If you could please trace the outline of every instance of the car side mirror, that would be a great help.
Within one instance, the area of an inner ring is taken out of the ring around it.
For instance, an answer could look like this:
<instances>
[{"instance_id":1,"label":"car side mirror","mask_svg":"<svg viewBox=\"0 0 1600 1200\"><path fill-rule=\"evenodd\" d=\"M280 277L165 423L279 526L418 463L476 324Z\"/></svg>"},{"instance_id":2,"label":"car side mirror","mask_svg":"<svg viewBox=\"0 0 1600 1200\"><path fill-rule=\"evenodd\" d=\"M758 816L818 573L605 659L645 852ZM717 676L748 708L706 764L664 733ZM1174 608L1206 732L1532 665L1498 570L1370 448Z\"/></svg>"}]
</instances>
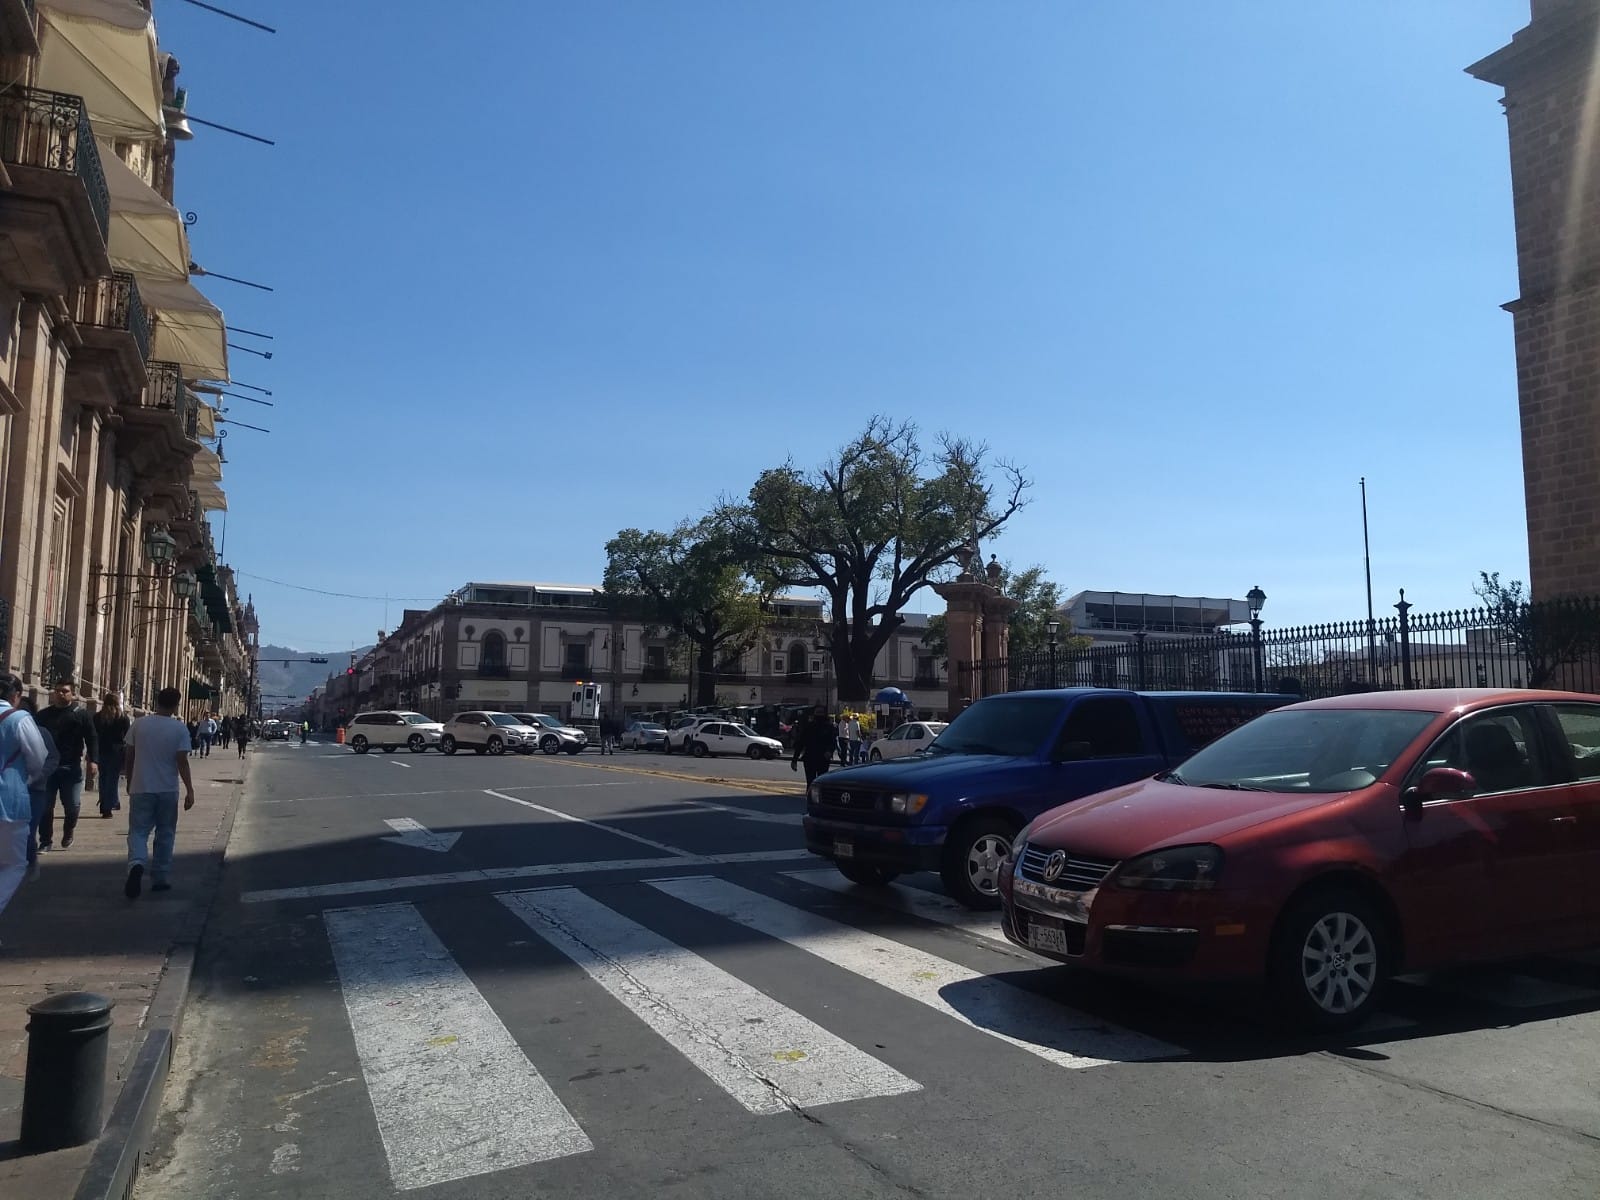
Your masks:
<instances>
[{"instance_id":1,"label":"car side mirror","mask_svg":"<svg viewBox=\"0 0 1600 1200\"><path fill-rule=\"evenodd\" d=\"M1465 799L1475 795L1478 789L1475 779L1469 772L1455 768L1437 767L1428 770L1416 785L1406 790L1402 797L1402 805L1408 819L1413 820L1421 819L1424 804L1433 801Z\"/></svg>"},{"instance_id":2,"label":"car side mirror","mask_svg":"<svg viewBox=\"0 0 1600 1200\"><path fill-rule=\"evenodd\" d=\"M1072 741L1058 744L1052 756L1052 761L1059 763L1084 760L1092 757L1093 751L1092 743L1085 741Z\"/></svg>"}]
</instances>

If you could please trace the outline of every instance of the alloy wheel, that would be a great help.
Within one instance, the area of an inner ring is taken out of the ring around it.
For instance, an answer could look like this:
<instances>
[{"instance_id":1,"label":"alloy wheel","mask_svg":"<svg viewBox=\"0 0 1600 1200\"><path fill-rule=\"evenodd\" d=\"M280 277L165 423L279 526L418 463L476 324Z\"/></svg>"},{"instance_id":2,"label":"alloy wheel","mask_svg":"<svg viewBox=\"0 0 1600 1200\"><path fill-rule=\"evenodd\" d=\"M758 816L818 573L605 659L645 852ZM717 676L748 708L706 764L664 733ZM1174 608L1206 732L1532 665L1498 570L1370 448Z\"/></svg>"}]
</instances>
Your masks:
<instances>
[{"instance_id":1,"label":"alloy wheel","mask_svg":"<svg viewBox=\"0 0 1600 1200\"><path fill-rule=\"evenodd\" d=\"M1354 1012L1364 1005L1376 986L1378 977L1378 948L1373 933L1358 916L1344 911L1329 912L1311 925L1301 949L1301 970L1303 984L1310 999L1321 1011L1336 1016Z\"/></svg>"},{"instance_id":2,"label":"alloy wheel","mask_svg":"<svg viewBox=\"0 0 1600 1200\"><path fill-rule=\"evenodd\" d=\"M986 896L998 896L999 886L998 882L1002 866L1010 852L1010 840L996 833L987 833L976 839L969 850L966 862L968 879L975 890Z\"/></svg>"}]
</instances>

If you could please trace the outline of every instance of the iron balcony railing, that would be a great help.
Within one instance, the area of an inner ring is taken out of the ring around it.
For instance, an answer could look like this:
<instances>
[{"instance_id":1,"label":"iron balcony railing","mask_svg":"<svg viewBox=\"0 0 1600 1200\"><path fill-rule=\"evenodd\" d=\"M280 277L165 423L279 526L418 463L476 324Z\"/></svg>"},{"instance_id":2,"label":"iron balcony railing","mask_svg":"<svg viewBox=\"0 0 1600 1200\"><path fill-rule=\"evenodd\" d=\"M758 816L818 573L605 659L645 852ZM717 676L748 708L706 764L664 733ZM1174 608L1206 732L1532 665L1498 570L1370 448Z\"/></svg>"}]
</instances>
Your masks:
<instances>
[{"instance_id":1,"label":"iron balcony railing","mask_svg":"<svg viewBox=\"0 0 1600 1200\"><path fill-rule=\"evenodd\" d=\"M108 237L110 210L109 190L84 102L79 96L18 86L0 90L0 161L13 165L76 174L82 181L103 241Z\"/></svg>"},{"instance_id":2,"label":"iron balcony railing","mask_svg":"<svg viewBox=\"0 0 1600 1200\"><path fill-rule=\"evenodd\" d=\"M170 411L174 413L185 436L191 440L198 440L198 400L183 384L181 367L175 363L164 361L150 361L146 364L148 380L143 407ZM208 548L210 543L207 525L202 524L201 528L206 537Z\"/></svg>"},{"instance_id":3,"label":"iron balcony railing","mask_svg":"<svg viewBox=\"0 0 1600 1200\"><path fill-rule=\"evenodd\" d=\"M45 629L46 673L51 686L63 682L75 682L75 637L69 630L53 625Z\"/></svg>"},{"instance_id":4,"label":"iron balcony railing","mask_svg":"<svg viewBox=\"0 0 1600 1200\"><path fill-rule=\"evenodd\" d=\"M586 664L579 664L567 663L560 668L559 679L573 681L582 679L590 673L590 667Z\"/></svg>"},{"instance_id":5,"label":"iron balcony railing","mask_svg":"<svg viewBox=\"0 0 1600 1200\"><path fill-rule=\"evenodd\" d=\"M74 319L81 325L127 332L134 338L142 360L148 360L151 349L149 320L133 274L118 271L110 278L94 280L80 287Z\"/></svg>"},{"instance_id":6,"label":"iron balcony railing","mask_svg":"<svg viewBox=\"0 0 1600 1200\"><path fill-rule=\"evenodd\" d=\"M673 668L663 665L646 665L641 672L641 682L667 682L684 677L681 672L675 672Z\"/></svg>"},{"instance_id":7,"label":"iron balcony railing","mask_svg":"<svg viewBox=\"0 0 1600 1200\"><path fill-rule=\"evenodd\" d=\"M506 679L510 677L510 668L508 664L502 661L480 662L476 669L477 676L482 678Z\"/></svg>"}]
</instances>

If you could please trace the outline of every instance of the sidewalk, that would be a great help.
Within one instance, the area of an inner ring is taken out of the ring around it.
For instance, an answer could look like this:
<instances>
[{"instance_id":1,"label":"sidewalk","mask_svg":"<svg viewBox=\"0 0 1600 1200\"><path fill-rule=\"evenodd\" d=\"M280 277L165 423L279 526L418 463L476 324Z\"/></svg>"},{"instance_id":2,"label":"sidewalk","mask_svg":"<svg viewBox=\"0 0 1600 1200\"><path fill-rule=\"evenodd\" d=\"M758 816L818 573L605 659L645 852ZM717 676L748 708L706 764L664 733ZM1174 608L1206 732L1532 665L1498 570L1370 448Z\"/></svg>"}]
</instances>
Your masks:
<instances>
[{"instance_id":1,"label":"sidewalk","mask_svg":"<svg viewBox=\"0 0 1600 1200\"><path fill-rule=\"evenodd\" d=\"M124 894L128 802L108 820L99 817L97 795L85 787L81 818L71 849L61 850L58 811L56 849L42 856L40 878L24 884L0 919L0 1195L39 1200L73 1197L96 1149L94 1144L42 1155L23 1156L17 1143L25 1072L27 1007L53 993L77 990L96 992L113 1001L104 1114L109 1119L145 1034L159 1024L170 1024L181 1006L194 947L210 907L249 759L239 760L236 749L215 749L209 758L190 759L197 805L179 817L171 891L128 901Z\"/></svg>"}]
</instances>

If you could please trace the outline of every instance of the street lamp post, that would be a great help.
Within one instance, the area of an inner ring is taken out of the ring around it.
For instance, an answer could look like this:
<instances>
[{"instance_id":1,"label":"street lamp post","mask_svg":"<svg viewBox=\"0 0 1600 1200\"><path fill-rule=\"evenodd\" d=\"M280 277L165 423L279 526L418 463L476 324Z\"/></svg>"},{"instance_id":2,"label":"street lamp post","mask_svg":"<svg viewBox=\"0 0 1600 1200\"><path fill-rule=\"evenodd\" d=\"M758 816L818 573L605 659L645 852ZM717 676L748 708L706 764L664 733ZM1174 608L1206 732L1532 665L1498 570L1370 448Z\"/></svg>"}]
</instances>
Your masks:
<instances>
[{"instance_id":1,"label":"street lamp post","mask_svg":"<svg viewBox=\"0 0 1600 1200\"><path fill-rule=\"evenodd\" d=\"M1265 593L1259 586L1255 586L1245 595L1249 606L1251 631L1254 680L1254 688L1257 693L1265 692L1264 681L1264 660L1261 633L1262 623L1260 614L1267 598Z\"/></svg>"},{"instance_id":2,"label":"street lamp post","mask_svg":"<svg viewBox=\"0 0 1600 1200\"><path fill-rule=\"evenodd\" d=\"M1057 687L1057 672L1056 659L1060 622L1056 620L1051 620L1046 624L1049 653L1049 686L1053 689Z\"/></svg>"},{"instance_id":3,"label":"street lamp post","mask_svg":"<svg viewBox=\"0 0 1600 1200\"><path fill-rule=\"evenodd\" d=\"M830 665L831 652L830 648L825 646L820 636L812 638L812 647L821 654L824 666L824 706L831 714L832 708L830 696L831 694Z\"/></svg>"}]
</instances>

